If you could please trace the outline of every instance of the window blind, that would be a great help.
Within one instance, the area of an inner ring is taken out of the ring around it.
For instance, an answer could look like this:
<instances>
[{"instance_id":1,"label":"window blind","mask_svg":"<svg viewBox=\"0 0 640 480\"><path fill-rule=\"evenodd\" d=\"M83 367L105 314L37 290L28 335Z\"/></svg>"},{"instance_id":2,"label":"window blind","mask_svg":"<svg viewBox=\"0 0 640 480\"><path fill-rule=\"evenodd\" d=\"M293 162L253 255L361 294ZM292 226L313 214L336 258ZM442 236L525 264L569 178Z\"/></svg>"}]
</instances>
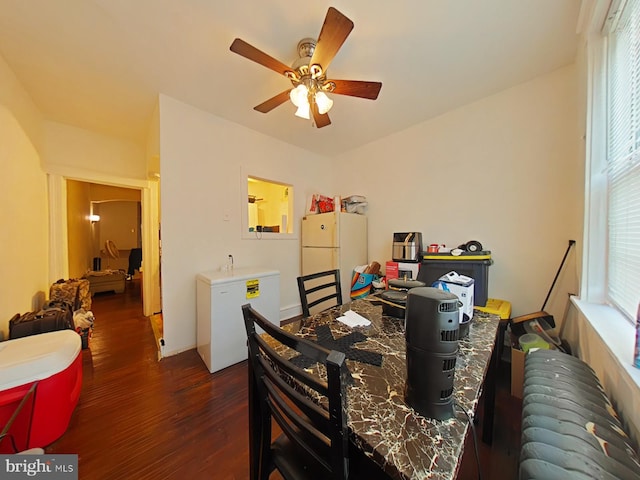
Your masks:
<instances>
[{"instance_id":1,"label":"window blind","mask_svg":"<svg viewBox=\"0 0 640 480\"><path fill-rule=\"evenodd\" d=\"M625 5L617 25L609 35L608 41L607 116L607 158L608 202L607 294L609 300L633 319L640 303L640 0L628 0Z\"/></svg>"}]
</instances>

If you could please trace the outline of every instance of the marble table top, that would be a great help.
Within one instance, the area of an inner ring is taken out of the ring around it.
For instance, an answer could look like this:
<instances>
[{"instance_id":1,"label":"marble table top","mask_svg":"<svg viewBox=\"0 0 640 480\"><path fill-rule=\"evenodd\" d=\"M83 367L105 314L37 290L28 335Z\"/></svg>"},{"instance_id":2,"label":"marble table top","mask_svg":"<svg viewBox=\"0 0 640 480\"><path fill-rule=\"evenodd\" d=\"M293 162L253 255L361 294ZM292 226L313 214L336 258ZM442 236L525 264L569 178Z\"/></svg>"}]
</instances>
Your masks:
<instances>
[{"instance_id":1,"label":"marble table top","mask_svg":"<svg viewBox=\"0 0 640 480\"><path fill-rule=\"evenodd\" d=\"M383 315L381 306L364 298L286 325L286 329L311 340L316 340L315 326L328 325L335 339L356 331L364 334L367 338L352 347L382 354L383 359L381 367L348 359L347 364L354 381L347 389L348 423L354 443L393 479L455 479L460 465L466 433L469 427L467 418L461 408L473 419L495 341L499 319L497 315L475 311L468 337L460 340L454 380L456 415L449 420L439 421L422 416L406 404L404 397L406 370L404 320ZM351 328L336 320L344 312L351 309L373 322L370 326Z\"/></svg>"}]
</instances>

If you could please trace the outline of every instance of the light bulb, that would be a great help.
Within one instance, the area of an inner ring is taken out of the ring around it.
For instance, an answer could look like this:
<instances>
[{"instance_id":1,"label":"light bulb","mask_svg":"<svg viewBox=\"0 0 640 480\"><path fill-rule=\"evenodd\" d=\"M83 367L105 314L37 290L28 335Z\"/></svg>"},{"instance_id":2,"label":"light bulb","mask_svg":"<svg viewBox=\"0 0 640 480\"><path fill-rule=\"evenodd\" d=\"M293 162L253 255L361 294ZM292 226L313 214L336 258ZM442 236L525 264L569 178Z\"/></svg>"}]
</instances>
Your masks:
<instances>
[{"instance_id":1,"label":"light bulb","mask_svg":"<svg viewBox=\"0 0 640 480\"><path fill-rule=\"evenodd\" d=\"M308 102L305 102L299 106L295 114L297 116L301 118L308 119L306 120L310 119L310 108Z\"/></svg>"},{"instance_id":2,"label":"light bulb","mask_svg":"<svg viewBox=\"0 0 640 480\"><path fill-rule=\"evenodd\" d=\"M333 102L324 92L320 91L315 94L315 101L318 107L319 114L325 114L332 108Z\"/></svg>"},{"instance_id":3,"label":"light bulb","mask_svg":"<svg viewBox=\"0 0 640 480\"><path fill-rule=\"evenodd\" d=\"M300 84L290 91L290 98L292 102L296 107L300 107L304 104L308 104L307 96L308 94L308 90L306 86L302 84Z\"/></svg>"}]
</instances>

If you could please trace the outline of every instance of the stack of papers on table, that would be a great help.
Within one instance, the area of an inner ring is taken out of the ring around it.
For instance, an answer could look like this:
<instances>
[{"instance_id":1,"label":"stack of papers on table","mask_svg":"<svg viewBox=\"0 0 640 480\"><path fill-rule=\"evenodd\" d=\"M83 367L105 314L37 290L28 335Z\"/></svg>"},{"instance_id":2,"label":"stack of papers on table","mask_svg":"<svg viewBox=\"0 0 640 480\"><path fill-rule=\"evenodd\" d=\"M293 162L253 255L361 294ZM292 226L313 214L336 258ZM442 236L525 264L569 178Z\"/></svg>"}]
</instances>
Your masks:
<instances>
[{"instance_id":1,"label":"stack of papers on table","mask_svg":"<svg viewBox=\"0 0 640 480\"><path fill-rule=\"evenodd\" d=\"M368 326L372 323L368 319L351 310L347 310L343 316L337 318L337 320L351 327Z\"/></svg>"}]
</instances>

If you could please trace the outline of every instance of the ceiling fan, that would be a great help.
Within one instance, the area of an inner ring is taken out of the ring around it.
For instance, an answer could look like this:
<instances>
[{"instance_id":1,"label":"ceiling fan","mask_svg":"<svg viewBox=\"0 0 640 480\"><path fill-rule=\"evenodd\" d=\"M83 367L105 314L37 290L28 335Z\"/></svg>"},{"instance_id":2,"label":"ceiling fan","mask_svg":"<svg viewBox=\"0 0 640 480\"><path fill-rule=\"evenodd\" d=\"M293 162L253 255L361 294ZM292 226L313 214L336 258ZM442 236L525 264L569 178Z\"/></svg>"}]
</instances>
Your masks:
<instances>
[{"instance_id":1,"label":"ceiling fan","mask_svg":"<svg viewBox=\"0 0 640 480\"><path fill-rule=\"evenodd\" d=\"M331 124L328 112L334 102L325 94L329 93L376 100L382 86L382 82L374 82L350 80L340 80L327 78L328 67L354 26L353 22L333 7L329 7L318 39L304 38L298 44L299 57L290 67L237 37L230 46L231 51L268 68L288 78L294 86L257 105L254 109L262 113L267 113L290 99L297 107L296 116L308 119L313 118L313 122L318 129Z\"/></svg>"}]
</instances>

